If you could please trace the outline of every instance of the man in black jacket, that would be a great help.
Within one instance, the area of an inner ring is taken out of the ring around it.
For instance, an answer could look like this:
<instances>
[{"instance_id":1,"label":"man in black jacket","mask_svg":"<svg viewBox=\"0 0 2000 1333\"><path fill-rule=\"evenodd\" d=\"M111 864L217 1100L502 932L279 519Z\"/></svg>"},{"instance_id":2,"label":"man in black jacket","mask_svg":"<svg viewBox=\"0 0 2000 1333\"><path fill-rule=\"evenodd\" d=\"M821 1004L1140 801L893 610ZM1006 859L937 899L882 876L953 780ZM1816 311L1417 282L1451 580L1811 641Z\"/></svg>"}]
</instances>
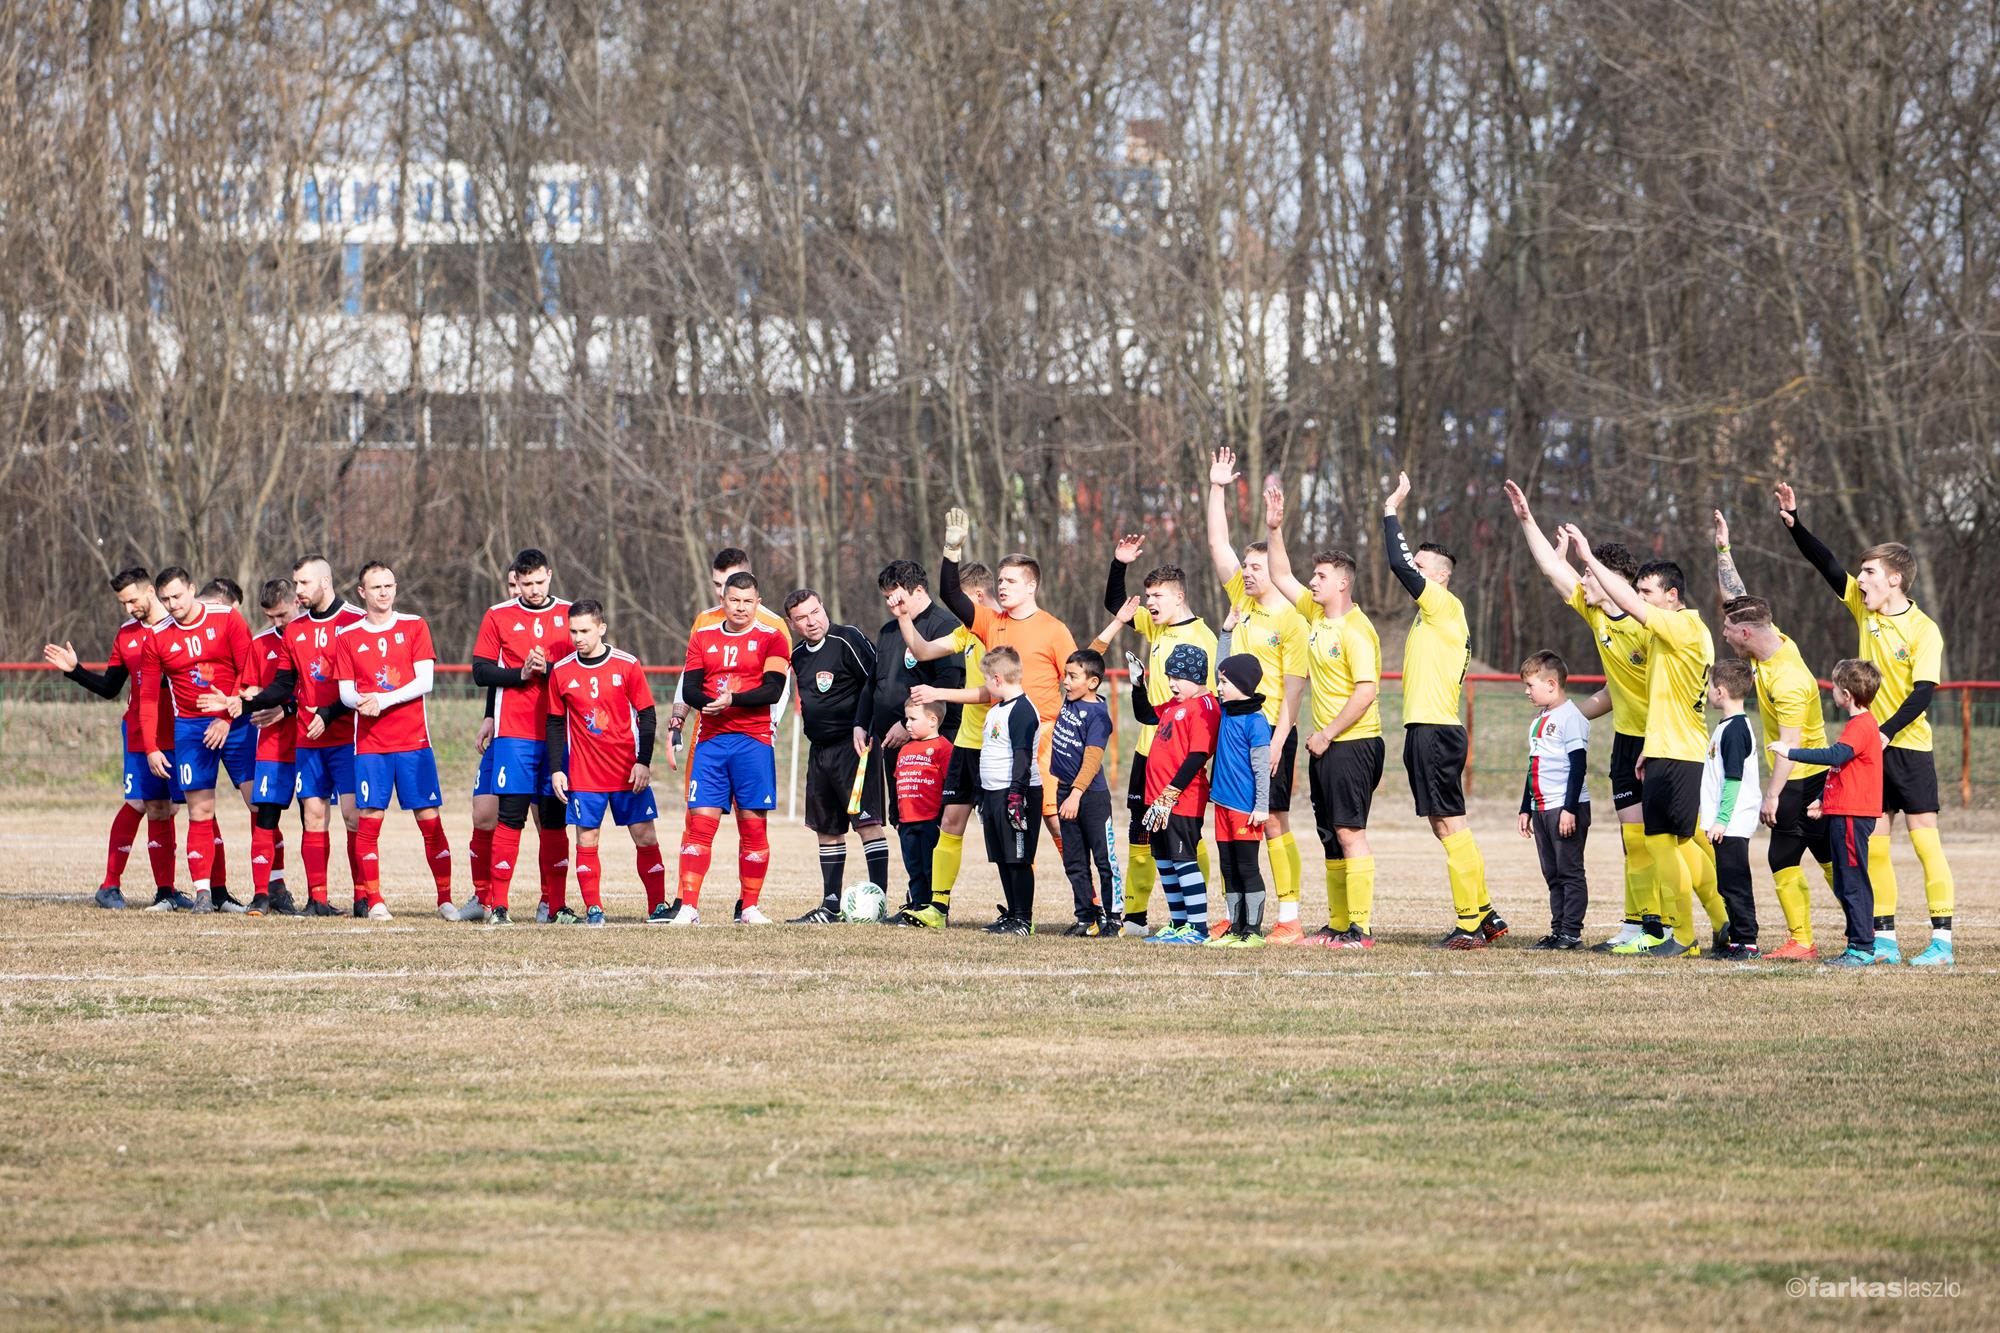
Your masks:
<instances>
[{"instance_id":1,"label":"man in black jacket","mask_svg":"<svg viewBox=\"0 0 2000 1333\"><path fill-rule=\"evenodd\" d=\"M854 724L875 672L877 649L856 626L833 623L817 591L802 587L786 597L783 609L794 634L790 663L798 684L803 733L809 744L806 779L805 823L818 837L823 903L791 921L795 924L826 924L839 919L847 850L846 834L850 827L860 836L871 882L884 886L889 875L885 786L880 750L871 747L863 758L853 743ZM855 810L850 814L858 774L861 780Z\"/></svg>"}]
</instances>

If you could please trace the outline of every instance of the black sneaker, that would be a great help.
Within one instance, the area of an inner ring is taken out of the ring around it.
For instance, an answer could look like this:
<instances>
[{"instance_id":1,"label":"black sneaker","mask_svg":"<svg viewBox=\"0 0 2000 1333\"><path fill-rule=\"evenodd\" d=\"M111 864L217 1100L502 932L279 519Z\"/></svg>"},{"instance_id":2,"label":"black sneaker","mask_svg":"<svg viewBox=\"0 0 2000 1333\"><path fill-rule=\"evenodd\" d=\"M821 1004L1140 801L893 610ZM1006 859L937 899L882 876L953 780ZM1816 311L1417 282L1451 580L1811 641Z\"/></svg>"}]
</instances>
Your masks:
<instances>
[{"instance_id":1,"label":"black sneaker","mask_svg":"<svg viewBox=\"0 0 2000 1333\"><path fill-rule=\"evenodd\" d=\"M1753 961L1761 956L1757 943L1743 943L1730 941L1718 946L1714 956L1725 961Z\"/></svg>"},{"instance_id":2,"label":"black sneaker","mask_svg":"<svg viewBox=\"0 0 2000 1333\"><path fill-rule=\"evenodd\" d=\"M1489 909L1485 917L1478 926L1478 931L1489 944L1508 934L1509 926L1497 913Z\"/></svg>"},{"instance_id":3,"label":"black sneaker","mask_svg":"<svg viewBox=\"0 0 2000 1333\"><path fill-rule=\"evenodd\" d=\"M838 913L820 905L797 917L789 919L788 924L820 925L837 923L839 919Z\"/></svg>"},{"instance_id":4,"label":"black sneaker","mask_svg":"<svg viewBox=\"0 0 2000 1333\"><path fill-rule=\"evenodd\" d=\"M247 915L254 916L262 916L270 912L271 900L269 893L261 893L253 895L247 908Z\"/></svg>"},{"instance_id":5,"label":"black sneaker","mask_svg":"<svg viewBox=\"0 0 2000 1333\"><path fill-rule=\"evenodd\" d=\"M171 887L156 887L156 896L152 903L147 910L167 911L174 910L174 901L178 895L175 889Z\"/></svg>"},{"instance_id":6,"label":"black sneaker","mask_svg":"<svg viewBox=\"0 0 2000 1333\"><path fill-rule=\"evenodd\" d=\"M1555 948L1560 951L1574 951L1582 948L1582 938L1576 935L1562 934L1554 937L1556 941Z\"/></svg>"},{"instance_id":7,"label":"black sneaker","mask_svg":"<svg viewBox=\"0 0 2000 1333\"><path fill-rule=\"evenodd\" d=\"M490 908L485 923L490 926L504 926L512 924L508 908L504 907Z\"/></svg>"},{"instance_id":8,"label":"black sneaker","mask_svg":"<svg viewBox=\"0 0 2000 1333\"><path fill-rule=\"evenodd\" d=\"M1561 937L1553 934L1542 937L1529 947L1536 951L1553 951L1562 948Z\"/></svg>"},{"instance_id":9,"label":"black sneaker","mask_svg":"<svg viewBox=\"0 0 2000 1333\"><path fill-rule=\"evenodd\" d=\"M366 919L369 907L368 900L364 898L356 898L353 905L352 916L358 919Z\"/></svg>"},{"instance_id":10,"label":"black sneaker","mask_svg":"<svg viewBox=\"0 0 2000 1333\"><path fill-rule=\"evenodd\" d=\"M1727 956L1727 949L1731 938L1728 926L1726 924L1714 932L1711 951L1715 956Z\"/></svg>"},{"instance_id":11,"label":"black sneaker","mask_svg":"<svg viewBox=\"0 0 2000 1333\"><path fill-rule=\"evenodd\" d=\"M996 920L984 928L985 933L998 935L1014 933L1011 928L1015 920L1002 908Z\"/></svg>"},{"instance_id":12,"label":"black sneaker","mask_svg":"<svg viewBox=\"0 0 2000 1333\"><path fill-rule=\"evenodd\" d=\"M282 887L274 886L269 894L270 910L275 915L294 917L301 916L305 914L293 898L288 889Z\"/></svg>"},{"instance_id":13,"label":"black sneaker","mask_svg":"<svg viewBox=\"0 0 2000 1333\"><path fill-rule=\"evenodd\" d=\"M1100 931L1095 921L1077 921L1067 928L1063 933L1065 937L1096 937Z\"/></svg>"},{"instance_id":14,"label":"black sneaker","mask_svg":"<svg viewBox=\"0 0 2000 1333\"><path fill-rule=\"evenodd\" d=\"M1454 928L1434 943L1431 948L1441 950L1474 950L1488 948L1488 937L1480 930L1465 930Z\"/></svg>"},{"instance_id":15,"label":"black sneaker","mask_svg":"<svg viewBox=\"0 0 2000 1333\"><path fill-rule=\"evenodd\" d=\"M1344 937L1345 931L1337 931L1328 923L1304 938L1303 943L1325 947L1334 941Z\"/></svg>"},{"instance_id":16,"label":"black sneaker","mask_svg":"<svg viewBox=\"0 0 2000 1333\"><path fill-rule=\"evenodd\" d=\"M302 914L309 917L340 917L342 914L324 899L310 899L307 904Z\"/></svg>"},{"instance_id":17,"label":"black sneaker","mask_svg":"<svg viewBox=\"0 0 2000 1333\"><path fill-rule=\"evenodd\" d=\"M1107 915L1100 924L1099 936L1103 938L1115 938L1120 935L1123 924L1123 919L1115 915Z\"/></svg>"},{"instance_id":18,"label":"black sneaker","mask_svg":"<svg viewBox=\"0 0 2000 1333\"><path fill-rule=\"evenodd\" d=\"M1034 934L1034 927L1032 922L1016 918L1008 918L1003 921L995 924L1002 928L992 933L1013 936L1030 936Z\"/></svg>"}]
</instances>

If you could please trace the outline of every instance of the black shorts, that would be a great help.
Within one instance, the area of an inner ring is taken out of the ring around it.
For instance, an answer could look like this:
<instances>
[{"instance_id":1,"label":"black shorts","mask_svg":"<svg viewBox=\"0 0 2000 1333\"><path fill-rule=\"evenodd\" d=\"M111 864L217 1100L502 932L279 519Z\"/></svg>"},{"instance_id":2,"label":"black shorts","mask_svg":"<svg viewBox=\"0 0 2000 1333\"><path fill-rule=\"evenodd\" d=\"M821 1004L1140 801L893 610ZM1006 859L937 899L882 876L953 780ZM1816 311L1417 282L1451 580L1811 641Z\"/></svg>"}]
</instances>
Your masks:
<instances>
[{"instance_id":1,"label":"black shorts","mask_svg":"<svg viewBox=\"0 0 2000 1333\"><path fill-rule=\"evenodd\" d=\"M1898 811L1907 814L1934 814L1940 810L1938 779L1933 752L1887 747L1883 753L1883 806L1885 814Z\"/></svg>"},{"instance_id":2,"label":"black shorts","mask_svg":"<svg viewBox=\"0 0 2000 1333\"><path fill-rule=\"evenodd\" d=\"M1129 821L1128 837L1130 846L1141 847L1149 845L1152 836L1144 826L1142 820L1148 804L1144 796L1148 755L1136 753L1131 759L1127 798Z\"/></svg>"},{"instance_id":3,"label":"black shorts","mask_svg":"<svg viewBox=\"0 0 2000 1333\"><path fill-rule=\"evenodd\" d=\"M1026 829L1013 829L1006 818L1007 790L981 792L979 806L989 862L998 865L1033 865L1043 821L1040 812L1041 792L1039 787L1030 787L1026 794L1027 810Z\"/></svg>"},{"instance_id":4,"label":"black shorts","mask_svg":"<svg viewBox=\"0 0 2000 1333\"><path fill-rule=\"evenodd\" d=\"M981 793L979 777L979 746L969 745L955 746L947 768L942 795L942 802L944 806L978 804Z\"/></svg>"},{"instance_id":5,"label":"black shorts","mask_svg":"<svg viewBox=\"0 0 2000 1333\"><path fill-rule=\"evenodd\" d=\"M1641 785L1635 771L1637 762L1643 753L1644 737L1615 732L1609 759L1609 775L1614 808L1620 811L1641 803Z\"/></svg>"},{"instance_id":6,"label":"black shorts","mask_svg":"<svg viewBox=\"0 0 2000 1333\"><path fill-rule=\"evenodd\" d=\"M1463 792L1463 773L1467 752L1467 735L1463 726L1454 724L1418 724L1405 726L1404 762L1418 816L1426 818L1443 818L1463 816L1466 810Z\"/></svg>"},{"instance_id":7,"label":"black shorts","mask_svg":"<svg viewBox=\"0 0 2000 1333\"><path fill-rule=\"evenodd\" d=\"M1327 856L1339 857L1337 829L1366 829L1372 806L1372 797L1381 779L1385 761L1385 744L1379 736L1331 743L1323 753L1308 759L1309 790L1319 836Z\"/></svg>"},{"instance_id":8,"label":"black shorts","mask_svg":"<svg viewBox=\"0 0 2000 1333\"><path fill-rule=\"evenodd\" d=\"M1822 799L1826 781L1826 773L1786 781L1780 793L1776 817L1767 848L1767 863L1772 872L1800 865L1808 853L1823 865L1831 860L1827 823L1823 818L1807 818L1806 809Z\"/></svg>"},{"instance_id":9,"label":"black shorts","mask_svg":"<svg viewBox=\"0 0 2000 1333\"><path fill-rule=\"evenodd\" d=\"M1702 762L1649 758L1645 762L1642 786L1643 827L1647 837L1669 835L1678 838L1692 838L1696 833L1700 815L1700 794L1704 766Z\"/></svg>"},{"instance_id":10,"label":"black shorts","mask_svg":"<svg viewBox=\"0 0 2000 1333\"><path fill-rule=\"evenodd\" d=\"M1286 738L1277 771L1269 779L1269 812L1276 814L1288 813L1291 808L1299 744L1299 730L1295 726Z\"/></svg>"},{"instance_id":11,"label":"black shorts","mask_svg":"<svg viewBox=\"0 0 2000 1333\"><path fill-rule=\"evenodd\" d=\"M1152 834L1152 845L1156 861L1193 862L1197 860L1204 833L1202 817L1171 813L1164 828Z\"/></svg>"},{"instance_id":12,"label":"black shorts","mask_svg":"<svg viewBox=\"0 0 2000 1333\"><path fill-rule=\"evenodd\" d=\"M882 768L882 746L870 747L859 814L848 813L859 758L851 743L813 742L809 749L805 786L804 823L815 833L840 837L850 830L883 825L885 792Z\"/></svg>"}]
</instances>

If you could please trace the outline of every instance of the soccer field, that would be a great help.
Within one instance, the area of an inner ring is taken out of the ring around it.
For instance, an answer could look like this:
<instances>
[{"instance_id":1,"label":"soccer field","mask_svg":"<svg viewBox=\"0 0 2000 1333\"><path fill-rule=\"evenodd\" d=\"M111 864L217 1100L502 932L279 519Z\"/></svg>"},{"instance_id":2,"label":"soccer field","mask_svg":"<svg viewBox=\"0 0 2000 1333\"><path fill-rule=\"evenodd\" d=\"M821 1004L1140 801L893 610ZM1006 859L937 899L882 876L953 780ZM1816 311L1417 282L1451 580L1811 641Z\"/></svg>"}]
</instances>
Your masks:
<instances>
[{"instance_id":1,"label":"soccer field","mask_svg":"<svg viewBox=\"0 0 2000 1333\"><path fill-rule=\"evenodd\" d=\"M1473 812L1510 937L1489 952L1443 955L1419 948L1448 924L1441 856L1389 791L1378 806L1381 947L1367 954L1272 948L1256 953L861 927L666 930L451 926L425 914L431 896L409 820L394 815L384 850L394 924L100 912L90 908L110 807L13 800L0 842L0 1195L0 1321L11 1327L98 1324L980 1327L1646 1326L1901 1320L1933 1327L1991 1327L2000 1314L2000 1160L1996 878L2000 823L1946 826L1961 893L1957 969L1822 969L1527 953L1547 918L1532 851L1500 804ZM771 914L794 915L817 898L810 835L775 820ZM1592 840L1593 938L1618 915L1617 841L1604 825ZM1957 1284L1939 1297L1790 1295L1810 1280ZM606 832L607 905L622 924L639 915L628 843ZM997 881L970 857L956 899L962 924L987 922ZM1906 953L1926 938L1913 860L1898 839ZM1045 848L1037 912L1045 928L1066 923L1068 891ZM733 893L733 832L722 834L708 896L719 922ZM1307 929L1324 919L1316 850L1305 843ZM1837 948L1839 914L1814 876L1820 947ZM1757 849L1766 943L1783 936ZM456 851L468 825L462 805L446 809Z\"/></svg>"}]
</instances>

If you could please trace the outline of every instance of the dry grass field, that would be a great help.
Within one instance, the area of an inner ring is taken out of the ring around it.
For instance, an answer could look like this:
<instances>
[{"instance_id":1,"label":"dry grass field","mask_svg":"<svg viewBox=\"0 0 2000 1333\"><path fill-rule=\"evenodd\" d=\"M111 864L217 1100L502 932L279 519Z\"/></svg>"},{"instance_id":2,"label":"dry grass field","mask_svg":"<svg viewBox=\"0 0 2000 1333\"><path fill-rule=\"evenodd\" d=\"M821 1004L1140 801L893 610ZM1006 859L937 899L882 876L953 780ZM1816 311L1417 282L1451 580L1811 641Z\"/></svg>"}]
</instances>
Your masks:
<instances>
[{"instance_id":1,"label":"dry grass field","mask_svg":"<svg viewBox=\"0 0 2000 1333\"><path fill-rule=\"evenodd\" d=\"M10 799L0 854L0 1325L105 1325L917 1328L1800 1325L1861 1319L1971 1329L2000 1321L2000 983L1992 885L2000 868L2000 825L1947 828L1961 887L1958 969L1860 972L1526 953L1547 915L1531 852L1499 805L1475 814L1498 904L1517 930L1487 954L1442 955L1419 948L1445 924L1441 858L1388 790L1381 805L1381 947L1366 956L1280 948L1254 953L870 928L485 928L436 921L407 819L385 845L394 924L106 913L91 908L109 806ZM773 915L802 911L817 893L809 835L777 824ZM1788 1281L1955 1282L1956 1297L1793 1297ZM1594 926L1607 931L1617 911L1617 840L1602 827L1593 841ZM606 834L613 919L634 922L639 894L622 834ZM998 890L978 863L960 883L959 917L983 925ZM710 895L722 920L733 892L733 834L722 835ZM1068 893L1045 850L1040 915L1061 928ZM1307 848L1306 926L1324 919L1317 850ZM1836 942L1838 913L1815 879L1822 947ZM1927 938L1920 910L1904 914L1907 953ZM1781 918L1764 884L1767 942Z\"/></svg>"}]
</instances>

